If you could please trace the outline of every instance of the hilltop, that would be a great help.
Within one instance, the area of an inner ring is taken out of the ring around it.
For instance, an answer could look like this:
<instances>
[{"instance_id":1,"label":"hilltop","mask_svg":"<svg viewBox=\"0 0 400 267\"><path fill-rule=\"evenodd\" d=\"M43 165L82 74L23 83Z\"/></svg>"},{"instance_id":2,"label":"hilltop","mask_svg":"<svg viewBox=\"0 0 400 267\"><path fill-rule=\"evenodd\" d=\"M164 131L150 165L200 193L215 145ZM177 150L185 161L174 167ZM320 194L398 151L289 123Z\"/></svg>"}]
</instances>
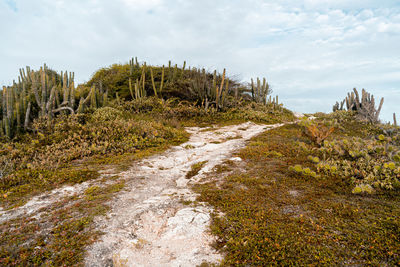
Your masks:
<instances>
[{"instance_id":1,"label":"hilltop","mask_svg":"<svg viewBox=\"0 0 400 267\"><path fill-rule=\"evenodd\" d=\"M153 66L131 59L128 64L117 64L96 71L88 82L75 86L72 72L57 72L44 65L40 70L22 69L16 82L1 91L0 168L1 211L0 263L4 265L97 265L93 260L103 254L102 264L133 264L139 257L146 265L145 255L159 255L156 245L169 247L177 238L170 233L197 223L193 229L203 229L192 238L191 258L166 259L165 264L213 264L220 260L222 265L305 264L318 265L400 265L399 214L400 190L400 128L396 125L381 124L378 117L384 100L376 107L374 97L363 90L360 96L356 89L343 101L335 104L331 114L318 113L298 118L273 96L266 78L254 78L248 84L231 79L225 70L221 73L169 63L165 66ZM212 234L200 242L200 237L210 229ZM195 230L181 233L185 238ZM158 238L148 234L158 230ZM206 247L204 251L197 252L198 246ZM175 247L176 254L184 248ZM175 227L168 227L173 220Z\"/></svg>"}]
</instances>

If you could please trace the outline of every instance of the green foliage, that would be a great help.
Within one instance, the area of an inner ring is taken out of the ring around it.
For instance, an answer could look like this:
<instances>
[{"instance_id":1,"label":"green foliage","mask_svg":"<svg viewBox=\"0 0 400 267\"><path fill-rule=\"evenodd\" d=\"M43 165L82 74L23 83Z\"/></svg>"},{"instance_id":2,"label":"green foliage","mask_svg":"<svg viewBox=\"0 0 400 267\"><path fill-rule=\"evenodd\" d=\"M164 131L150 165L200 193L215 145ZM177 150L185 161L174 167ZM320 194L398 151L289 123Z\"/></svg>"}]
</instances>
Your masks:
<instances>
[{"instance_id":1,"label":"green foliage","mask_svg":"<svg viewBox=\"0 0 400 267\"><path fill-rule=\"evenodd\" d=\"M103 68L96 72L90 80L84 86L91 87L94 85L101 84L109 91L112 97L116 97L117 93L124 100L140 99L150 96L160 97L166 99L177 98L193 102L197 105L202 107L207 111L222 111L229 107L234 107L244 99L248 98L250 90L245 86L227 77L225 69L221 75L216 71L209 73L204 69L190 68L186 69L186 61L181 68L178 65L172 66L171 62L165 67L148 66L146 63L140 64L135 60L132 59L128 64L123 65L115 64L107 68ZM264 104L274 105L279 110L278 98L267 101L266 97L271 91L268 84L264 78L263 85L259 84L258 89L253 92L254 96L252 100ZM259 100L264 97L263 101Z\"/></svg>"},{"instance_id":2,"label":"green foliage","mask_svg":"<svg viewBox=\"0 0 400 267\"><path fill-rule=\"evenodd\" d=\"M313 154L316 150L322 160L315 162L319 174L336 177L345 180L354 187L354 192L372 192L378 189L390 190L399 189L400 167L400 131L396 126L373 124L359 121L352 112L341 111L337 111L327 115L322 114L317 118L315 123L323 123L335 126L339 130L334 133L329 141L324 141L318 149L314 148L308 149L308 153ZM308 157L312 161L313 155ZM370 185L374 190L369 190Z\"/></svg>"},{"instance_id":3,"label":"green foliage","mask_svg":"<svg viewBox=\"0 0 400 267\"><path fill-rule=\"evenodd\" d=\"M317 172L313 171L309 168L304 168L300 165L296 165L294 166L290 166L289 169L290 170L296 173L303 175L305 177L318 178L319 176L315 173Z\"/></svg>"},{"instance_id":4,"label":"green foliage","mask_svg":"<svg viewBox=\"0 0 400 267\"><path fill-rule=\"evenodd\" d=\"M43 186L43 190L68 182L80 182L80 180L74 180L75 175L71 175L69 179L64 179L64 175L57 176L58 170L68 166L74 160L96 156L107 156L128 153L133 153L153 147L159 147L172 142L179 142L185 139L186 134L180 129L175 128L167 123L141 120L130 114L112 107L103 107L90 114L70 115L60 116L54 119L52 127L48 129L47 120L36 120L33 125L37 131L35 134L26 134L18 141L0 143L0 159L1 173L0 188L1 192L11 195L22 190L28 195Z\"/></svg>"},{"instance_id":5,"label":"green foliage","mask_svg":"<svg viewBox=\"0 0 400 267\"><path fill-rule=\"evenodd\" d=\"M0 193L3 208L11 208L22 204L34 195L68 184L80 183L98 178L100 164L119 164L117 168L123 168L122 163L143 157L177 143L187 140L187 135L181 125L208 125L212 123L224 124L250 120L267 123L287 121L294 121L294 116L290 111L275 103L254 103L248 97L245 86L227 77L225 71L221 74L204 72L186 67L186 61L181 68L170 64L166 67L147 66L132 60L129 65L115 65L98 71L88 83L75 87L73 73L56 73L45 66L36 72L27 67L26 72L22 68L18 83L3 89L0 94L0 113L3 117L0 123ZM56 203L56 207L66 207L59 211L51 206L43 218L23 218L6 222L0 226L0 265L46 265L74 266L82 262L84 249L98 235L91 229L93 217L103 213L108 209L103 202L125 185L119 182L103 187L96 180L96 185L88 188L82 196L74 196ZM187 176L196 175L206 162L194 165ZM280 159L284 155L279 152L272 151L268 154Z\"/></svg>"},{"instance_id":6,"label":"green foliage","mask_svg":"<svg viewBox=\"0 0 400 267\"><path fill-rule=\"evenodd\" d=\"M302 135L302 128L297 125L288 125L264 133L254 138L249 145L237 154L248 164L245 169L239 165L233 166L225 171L226 176L217 173L210 173L211 177L221 176L225 178L195 186L201 197L197 200L208 202L215 210L211 227L212 233L217 236L216 248L225 255L222 266L262 266L266 265L287 266L305 265L316 266L366 265L379 266L383 263L390 266L400 263L399 236L400 223L398 219L400 198L398 193L384 194L363 194L362 197L354 195L340 177L325 176L325 179L305 179L301 173L307 168L314 169L307 156L312 150L315 158L318 152L308 138ZM276 150L284 155L280 159L266 152ZM303 143L309 147L308 151L301 149L295 142ZM288 170L288 165L299 171Z\"/></svg>"},{"instance_id":7,"label":"green foliage","mask_svg":"<svg viewBox=\"0 0 400 267\"><path fill-rule=\"evenodd\" d=\"M353 194L360 194L365 193L372 194L374 190L373 190L372 186L371 186L368 184L360 184L356 186L352 191Z\"/></svg>"},{"instance_id":8,"label":"green foliage","mask_svg":"<svg viewBox=\"0 0 400 267\"><path fill-rule=\"evenodd\" d=\"M90 87L94 85L102 84L104 88L107 88L111 97L116 97L117 92L120 98L127 100L137 99L149 96L156 96L157 92L158 92L167 98L177 96L184 98L188 93L187 88L188 82L185 78L186 73L190 71L181 68L168 66L168 68L163 67L149 66L145 63L140 65L137 61L130 60L129 64L114 64L109 67L101 69L95 72L91 79L84 85Z\"/></svg>"},{"instance_id":9,"label":"green foliage","mask_svg":"<svg viewBox=\"0 0 400 267\"><path fill-rule=\"evenodd\" d=\"M314 156L310 155L306 158L309 160L314 163L319 163L320 161L321 160L317 157L312 157Z\"/></svg>"},{"instance_id":10,"label":"green foliage","mask_svg":"<svg viewBox=\"0 0 400 267\"><path fill-rule=\"evenodd\" d=\"M397 160L400 151L398 146L390 139L380 134L376 139L366 140L358 138L348 138L341 140L337 140L330 142L325 142L320 152L326 160L322 161L317 165L319 172L345 178L352 182L355 186L366 185L371 186L375 188L391 190L399 187L400 169L400 164ZM372 190L362 190L368 192Z\"/></svg>"}]
</instances>

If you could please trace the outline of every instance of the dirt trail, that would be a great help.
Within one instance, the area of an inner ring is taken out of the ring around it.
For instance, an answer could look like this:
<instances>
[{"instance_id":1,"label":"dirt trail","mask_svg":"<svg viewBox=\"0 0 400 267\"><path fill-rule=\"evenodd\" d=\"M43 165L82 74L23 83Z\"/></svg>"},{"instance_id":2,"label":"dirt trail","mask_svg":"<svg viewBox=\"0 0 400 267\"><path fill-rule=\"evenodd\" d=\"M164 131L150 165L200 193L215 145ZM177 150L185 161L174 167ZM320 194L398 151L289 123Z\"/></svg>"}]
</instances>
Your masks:
<instances>
[{"instance_id":1,"label":"dirt trail","mask_svg":"<svg viewBox=\"0 0 400 267\"><path fill-rule=\"evenodd\" d=\"M107 170L103 172L100 178L72 186L65 186L34 197L23 206L10 210L0 210L0 223L23 216L39 218L50 209L53 204L60 200L73 196L82 196L88 187L95 185L104 187L109 182L103 177L117 175L125 181L125 187L109 204L112 210L105 216L96 218L95 223L96 228L104 233L100 240L88 248L85 262L85 266L194 266L199 265L203 262L216 263L222 259L222 255L218 254L210 245L214 240L208 231L212 209L201 202L187 206L182 201L194 201L197 196L190 188L191 184L198 183L206 173L211 171L214 167L228 159L242 161L236 157L232 158L232 153L245 145L245 141L266 130L282 126L284 124L266 125L259 125L249 122L238 125L207 129L195 127L186 128L191 135L189 142L174 147L161 154L153 156L135 163L131 169L125 172L117 174L114 170ZM187 179L186 176L192 165L201 162L207 162L196 176Z\"/></svg>"},{"instance_id":2,"label":"dirt trail","mask_svg":"<svg viewBox=\"0 0 400 267\"><path fill-rule=\"evenodd\" d=\"M259 125L250 122L242 124L207 130L195 127L186 129L192 134L190 139L187 143L174 147L162 154L143 160L121 175L127 182L125 191L121 191L111 204L113 210L105 217L98 218L96 222L98 229L105 233L99 241L89 248L85 264L89 266L141 266L194 266L199 265L203 262L215 263L221 260L222 256L209 246L214 239L207 231L210 221L211 208L201 203L196 206L183 205L181 201L192 201L196 199L196 194L190 190L190 185L199 181L204 173L208 172L215 166L228 159L241 160L240 158L231 158L233 152L244 146L245 141L267 129L278 127L283 124L269 125ZM207 161L199 173L190 179L185 177L193 164L203 161Z\"/></svg>"}]
</instances>

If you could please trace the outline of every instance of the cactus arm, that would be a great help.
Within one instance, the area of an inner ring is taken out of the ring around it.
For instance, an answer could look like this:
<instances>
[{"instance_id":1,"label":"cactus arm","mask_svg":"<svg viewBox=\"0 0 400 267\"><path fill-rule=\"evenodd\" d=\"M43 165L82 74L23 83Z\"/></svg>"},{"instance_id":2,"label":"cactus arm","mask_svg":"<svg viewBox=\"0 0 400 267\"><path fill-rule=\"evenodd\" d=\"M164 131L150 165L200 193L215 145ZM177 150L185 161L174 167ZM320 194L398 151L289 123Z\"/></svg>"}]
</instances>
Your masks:
<instances>
[{"instance_id":1,"label":"cactus arm","mask_svg":"<svg viewBox=\"0 0 400 267\"><path fill-rule=\"evenodd\" d=\"M226 86L224 91L223 94L221 104L223 108L224 106L225 99L229 89L229 79L227 79L226 82Z\"/></svg>"},{"instance_id":2,"label":"cactus arm","mask_svg":"<svg viewBox=\"0 0 400 267\"><path fill-rule=\"evenodd\" d=\"M18 101L16 101L15 104L15 114L17 125L17 129L19 130L21 126L21 111L22 107L20 102Z\"/></svg>"},{"instance_id":3,"label":"cactus arm","mask_svg":"<svg viewBox=\"0 0 400 267\"><path fill-rule=\"evenodd\" d=\"M70 99L69 103L71 108L73 109L75 104L75 89L73 81L71 84L70 95Z\"/></svg>"},{"instance_id":4,"label":"cactus arm","mask_svg":"<svg viewBox=\"0 0 400 267\"><path fill-rule=\"evenodd\" d=\"M377 121L379 117L380 112L383 105L384 99L385 98L381 98L380 104L375 116L375 120Z\"/></svg>"},{"instance_id":5,"label":"cactus arm","mask_svg":"<svg viewBox=\"0 0 400 267\"><path fill-rule=\"evenodd\" d=\"M214 70L213 77L213 82L212 89L210 93L210 94L213 98L216 93L217 88L216 81L216 70Z\"/></svg>"},{"instance_id":6,"label":"cactus arm","mask_svg":"<svg viewBox=\"0 0 400 267\"><path fill-rule=\"evenodd\" d=\"M41 106L42 112L43 112L45 108L46 96L46 79L45 72L42 67L40 70L41 84L41 89L42 93L41 98Z\"/></svg>"},{"instance_id":7,"label":"cactus arm","mask_svg":"<svg viewBox=\"0 0 400 267\"><path fill-rule=\"evenodd\" d=\"M146 71L145 73L146 68L146 64L143 65L143 69L142 76L143 76L142 83L142 93L141 97L144 97L145 91L145 85Z\"/></svg>"},{"instance_id":8,"label":"cactus arm","mask_svg":"<svg viewBox=\"0 0 400 267\"><path fill-rule=\"evenodd\" d=\"M162 71L162 75L161 79L160 90L159 89L160 93L160 97L162 97L162 93L164 81L165 69L163 64Z\"/></svg>"},{"instance_id":9,"label":"cactus arm","mask_svg":"<svg viewBox=\"0 0 400 267\"><path fill-rule=\"evenodd\" d=\"M129 85L129 89L132 99L134 99L134 96L133 91L131 78L129 76L129 82L128 80Z\"/></svg>"},{"instance_id":10,"label":"cactus arm","mask_svg":"<svg viewBox=\"0 0 400 267\"><path fill-rule=\"evenodd\" d=\"M5 86L3 86L2 97L2 105L3 117L4 119L7 115L7 90Z\"/></svg>"},{"instance_id":11,"label":"cactus arm","mask_svg":"<svg viewBox=\"0 0 400 267\"><path fill-rule=\"evenodd\" d=\"M13 95L11 89L12 88L7 88L7 117L10 121L12 119L13 111L13 101L14 103Z\"/></svg>"},{"instance_id":12,"label":"cactus arm","mask_svg":"<svg viewBox=\"0 0 400 267\"><path fill-rule=\"evenodd\" d=\"M96 92L94 84L91 89L90 96L91 109L92 108L97 108L97 105Z\"/></svg>"},{"instance_id":13,"label":"cactus arm","mask_svg":"<svg viewBox=\"0 0 400 267\"><path fill-rule=\"evenodd\" d=\"M7 138L11 139L12 135L11 129L10 120L9 118L5 118L4 122L5 126L5 133L7 137Z\"/></svg>"},{"instance_id":14,"label":"cactus arm","mask_svg":"<svg viewBox=\"0 0 400 267\"><path fill-rule=\"evenodd\" d=\"M220 100L224 85L225 79L226 69L224 69L223 72L221 84L219 89L217 88L218 92L217 90L216 105L217 110L219 108L219 104Z\"/></svg>"},{"instance_id":15,"label":"cactus arm","mask_svg":"<svg viewBox=\"0 0 400 267\"><path fill-rule=\"evenodd\" d=\"M79 103L78 107L76 111L76 113L82 113L84 110L84 101L85 101L83 97L81 97Z\"/></svg>"},{"instance_id":16,"label":"cactus arm","mask_svg":"<svg viewBox=\"0 0 400 267\"><path fill-rule=\"evenodd\" d=\"M85 105L89 102L91 98L92 90L93 87L92 87L89 93L85 99L84 100L82 104Z\"/></svg>"},{"instance_id":17,"label":"cactus arm","mask_svg":"<svg viewBox=\"0 0 400 267\"><path fill-rule=\"evenodd\" d=\"M75 114L74 110L72 108L68 107L60 107L60 108L53 110L52 113L54 114L64 110L67 110L71 112L71 114Z\"/></svg>"},{"instance_id":18,"label":"cactus arm","mask_svg":"<svg viewBox=\"0 0 400 267\"><path fill-rule=\"evenodd\" d=\"M251 80L251 88L252 98L254 102L255 99L254 96L255 98L254 93L254 82L252 77Z\"/></svg>"},{"instance_id":19,"label":"cactus arm","mask_svg":"<svg viewBox=\"0 0 400 267\"><path fill-rule=\"evenodd\" d=\"M119 105L120 103L120 99L117 91L116 96L116 100Z\"/></svg>"},{"instance_id":20,"label":"cactus arm","mask_svg":"<svg viewBox=\"0 0 400 267\"><path fill-rule=\"evenodd\" d=\"M137 79L134 86L135 86L135 99L138 99L139 97L139 83L138 79Z\"/></svg>"},{"instance_id":21,"label":"cactus arm","mask_svg":"<svg viewBox=\"0 0 400 267\"><path fill-rule=\"evenodd\" d=\"M268 93L267 90L268 92L267 84L265 76L263 79L262 90L262 100L264 105L266 105L266 97Z\"/></svg>"},{"instance_id":22,"label":"cactus arm","mask_svg":"<svg viewBox=\"0 0 400 267\"><path fill-rule=\"evenodd\" d=\"M51 90L50 97L47 103L46 104L46 110L48 114L48 116L51 116L51 112L53 108L53 103L55 95L56 87L57 86L53 86Z\"/></svg>"},{"instance_id":23,"label":"cactus arm","mask_svg":"<svg viewBox=\"0 0 400 267\"><path fill-rule=\"evenodd\" d=\"M103 95L103 106L106 106L108 102L108 89Z\"/></svg>"},{"instance_id":24,"label":"cactus arm","mask_svg":"<svg viewBox=\"0 0 400 267\"><path fill-rule=\"evenodd\" d=\"M25 116L24 126L24 130L27 130L28 129L29 121L30 114L31 110L31 102L29 102L27 108Z\"/></svg>"},{"instance_id":25,"label":"cactus arm","mask_svg":"<svg viewBox=\"0 0 400 267\"><path fill-rule=\"evenodd\" d=\"M356 107L357 109L361 109L361 105L358 90L357 92L356 88L353 89L356 97L355 98Z\"/></svg>"},{"instance_id":26,"label":"cactus arm","mask_svg":"<svg viewBox=\"0 0 400 267\"><path fill-rule=\"evenodd\" d=\"M150 66L150 70L152 85L155 97L157 98L158 97L157 95L157 91L155 85L153 71L151 67Z\"/></svg>"},{"instance_id":27,"label":"cactus arm","mask_svg":"<svg viewBox=\"0 0 400 267\"><path fill-rule=\"evenodd\" d=\"M178 69L178 65L176 64L175 63L173 74L173 80L175 80L177 76Z\"/></svg>"}]
</instances>

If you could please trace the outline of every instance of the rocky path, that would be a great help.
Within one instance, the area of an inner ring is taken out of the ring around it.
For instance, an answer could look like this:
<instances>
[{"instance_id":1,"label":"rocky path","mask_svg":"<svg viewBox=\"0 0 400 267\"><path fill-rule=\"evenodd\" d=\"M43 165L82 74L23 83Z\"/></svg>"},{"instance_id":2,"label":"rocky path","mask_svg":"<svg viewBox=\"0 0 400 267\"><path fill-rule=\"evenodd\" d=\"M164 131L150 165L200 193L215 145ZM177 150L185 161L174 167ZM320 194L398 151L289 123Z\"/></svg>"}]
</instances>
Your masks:
<instances>
[{"instance_id":1,"label":"rocky path","mask_svg":"<svg viewBox=\"0 0 400 267\"><path fill-rule=\"evenodd\" d=\"M125 187L109 204L112 210L105 216L96 218L94 226L105 234L86 251L85 266L196 266L204 262L217 263L223 258L210 246L214 239L208 232L212 209L203 203L185 205L184 202L196 200L197 195L190 189L191 185L197 183L217 165L223 163L226 159L241 161L240 157L232 157L232 153L244 146L246 141L252 137L266 130L282 126L282 124L268 125L260 125L249 122L238 125L228 126L218 128L203 128L193 127L186 130L191 133L190 140L182 145L176 146L160 154L147 158L135 163L128 171L118 174L121 180L125 180ZM101 178L72 186L65 186L35 197L23 206L7 211L0 209L0 223L23 216L39 218L57 201L73 196L82 196L86 189L93 185L104 186L108 183L103 177L115 175L111 169L111 173L104 172ZM205 162L198 174L189 179L185 176L190 170L192 165L201 162Z\"/></svg>"},{"instance_id":2,"label":"rocky path","mask_svg":"<svg viewBox=\"0 0 400 267\"><path fill-rule=\"evenodd\" d=\"M87 266L153 266L196 266L204 262L216 263L223 258L210 245L213 241L213 237L207 232L210 221L211 208L201 203L196 206L183 205L181 201L192 201L196 199L196 194L190 190L190 185L199 181L204 173L208 172L215 166L228 159L235 160L242 160L231 156L233 152L244 146L245 141L265 130L281 126L281 124L267 126L250 123L239 124L215 129L187 128L192 135L188 142L172 148L164 153L144 160L121 175L127 182L126 191L120 193L112 204L112 212L105 217L99 218L97 222L98 229L105 233L100 241L94 244L88 251L88 255L85 262ZM196 176L187 180L186 175L194 163L207 162Z\"/></svg>"}]
</instances>

